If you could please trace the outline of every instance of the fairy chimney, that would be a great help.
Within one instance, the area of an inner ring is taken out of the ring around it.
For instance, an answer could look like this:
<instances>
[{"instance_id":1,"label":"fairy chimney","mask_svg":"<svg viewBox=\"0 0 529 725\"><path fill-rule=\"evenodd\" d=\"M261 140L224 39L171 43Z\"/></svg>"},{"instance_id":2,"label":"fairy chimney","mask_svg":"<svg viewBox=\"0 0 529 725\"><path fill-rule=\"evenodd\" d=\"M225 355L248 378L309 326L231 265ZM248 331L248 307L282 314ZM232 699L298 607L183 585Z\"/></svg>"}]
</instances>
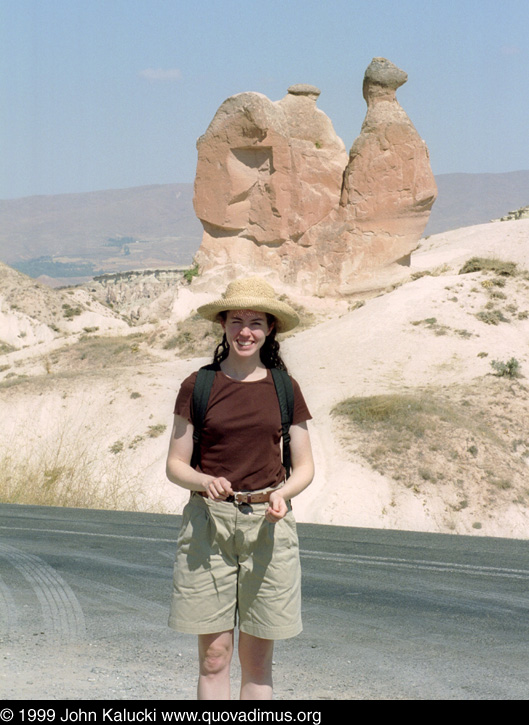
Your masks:
<instances>
[{"instance_id":1,"label":"fairy chimney","mask_svg":"<svg viewBox=\"0 0 529 725\"><path fill-rule=\"evenodd\" d=\"M364 74L363 93L368 107L360 134L353 144L344 176L341 204L357 232L369 235L379 250L376 255L377 263L387 263L406 256L414 250L426 225L437 194L436 184L430 166L428 149L407 115L396 99L396 90L407 81L407 74L385 58L374 58Z\"/></svg>"},{"instance_id":2,"label":"fairy chimney","mask_svg":"<svg viewBox=\"0 0 529 725\"><path fill-rule=\"evenodd\" d=\"M251 269L310 294L341 295L369 286L382 269L403 262L417 245L437 194L426 146L396 99L396 89L408 79L406 74L384 58L375 58L364 73L364 97L369 107L360 133L348 155L328 116L316 106L320 91L314 86L302 84L292 85L283 99L273 102L260 93L242 93L227 99L218 110L204 135L197 142L198 156L194 202L195 211L205 230L197 258L202 273L225 281Z\"/></svg>"}]
</instances>

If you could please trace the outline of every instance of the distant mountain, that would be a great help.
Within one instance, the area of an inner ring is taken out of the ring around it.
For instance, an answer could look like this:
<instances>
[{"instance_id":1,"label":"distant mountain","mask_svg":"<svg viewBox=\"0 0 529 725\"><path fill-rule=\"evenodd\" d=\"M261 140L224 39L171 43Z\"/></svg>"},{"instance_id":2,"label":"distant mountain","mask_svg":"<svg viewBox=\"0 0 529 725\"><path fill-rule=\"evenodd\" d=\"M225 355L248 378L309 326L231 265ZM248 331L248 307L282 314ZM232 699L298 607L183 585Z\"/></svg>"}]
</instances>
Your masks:
<instances>
[{"instance_id":1,"label":"distant mountain","mask_svg":"<svg viewBox=\"0 0 529 725\"><path fill-rule=\"evenodd\" d=\"M510 211L529 205L529 170L496 174L446 174L437 176L438 194L424 235L430 235L466 226L480 224L505 215Z\"/></svg>"},{"instance_id":2,"label":"distant mountain","mask_svg":"<svg viewBox=\"0 0 529 725\"><path fill-rule=\"evenodd\" d=\"M101 273L189 265L200 244L203 229L195 214L192 202L193 184L168 184L76 194L31 197L0 201L0 260L31 276L53 283L54 279L63 284L71 284ZM436 177L439 193L426 229L426 235L490 221L529 203L529 170L499 174L444 174Z\"/></svg>"},{"instance_id":3,"label":"distant mountain","mask_svg":"<svg viewBox=\"0 0 529 725\"><path fill-rule=\"evenodd\" d=\"M43 275L68 279L87 277L103 272L190 264L201 240L202 227L195 214L192 203L193 184L169 184L77 194L32 197L0 201L0 260L34 277Z\"/></svg>"}]
</instances>

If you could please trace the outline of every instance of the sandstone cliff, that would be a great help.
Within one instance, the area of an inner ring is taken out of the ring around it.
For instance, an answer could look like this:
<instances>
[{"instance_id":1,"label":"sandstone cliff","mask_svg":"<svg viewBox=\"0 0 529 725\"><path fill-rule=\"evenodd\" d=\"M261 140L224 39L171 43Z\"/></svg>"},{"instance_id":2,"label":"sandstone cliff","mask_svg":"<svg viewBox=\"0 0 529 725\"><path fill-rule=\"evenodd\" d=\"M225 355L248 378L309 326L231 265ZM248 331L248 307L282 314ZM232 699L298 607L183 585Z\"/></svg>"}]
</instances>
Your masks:
<instances>
[{"instance_id":1,"label":"sandstone cliff","mask_svg":"<svg viewBox=\"0 0 529 725\"><path fill-rule=\"evenodd\" d=\"M396 89L407 80L407 74L385 59L375 57L365 72L364 87L367 113L359 136L348 155L329 118L315 105L320 92L315 86L299 84L290 87L286 96L276 103L259 93L242 93L225 100L199 142L194 205L205 230L196 260L209 285L213 279L219 284L251 269L307 294L343 295L386 282L397 264L407 263L425 227L437 193L426 146L396 99Z\"/></svg>"}]
</instances>

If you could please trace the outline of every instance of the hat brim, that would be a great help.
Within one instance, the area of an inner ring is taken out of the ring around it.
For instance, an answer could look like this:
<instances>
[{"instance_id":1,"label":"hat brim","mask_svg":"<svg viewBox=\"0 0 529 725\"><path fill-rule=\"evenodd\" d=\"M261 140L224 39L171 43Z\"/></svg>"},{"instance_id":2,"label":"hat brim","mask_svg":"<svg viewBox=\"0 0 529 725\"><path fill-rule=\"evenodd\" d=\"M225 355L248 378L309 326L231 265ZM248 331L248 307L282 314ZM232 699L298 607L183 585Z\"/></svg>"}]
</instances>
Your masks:
<instances>
[{"instance_id":1,"label":"hat brim","mask_svg":"<svg viewBox=\"0 0 529 725\"><path fill-rule=\"evenodd\" d=\"M271 314L276 320L276 325L278 332L288 332L297 326L300 320L298 314L287 304L277 300L269 300L264 303L262 297L258 298L250 296L239 296L241 297L226 299L222 299L200 306L197 311L202 317L213 322L220 322L220 313L232 310L246 309Z\"/></svg>"}]
</instances>

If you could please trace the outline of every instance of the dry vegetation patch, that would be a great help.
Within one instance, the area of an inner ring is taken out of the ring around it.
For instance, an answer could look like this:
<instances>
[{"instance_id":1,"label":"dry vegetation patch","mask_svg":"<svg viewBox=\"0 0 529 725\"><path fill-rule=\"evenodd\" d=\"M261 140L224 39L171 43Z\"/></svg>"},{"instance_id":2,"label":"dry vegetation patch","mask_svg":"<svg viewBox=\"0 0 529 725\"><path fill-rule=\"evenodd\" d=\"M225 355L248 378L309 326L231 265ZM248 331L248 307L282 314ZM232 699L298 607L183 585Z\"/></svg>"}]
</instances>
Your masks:
<instances>
[{"instance_id":1,"label":"dry vegetation patch","mask_svg":"<svg viewBox=\"0 0 529 725\"><path fill-rule=\"evenodd\" d=\"M16 446L4 442L0 447L0 502L7 503L99 509L132 510L144 510L145 504L140 495L141 489L134 476L127 472L120 458L112 463L102 460L99 449L81 433L75 435L65 426L50 443L29 442L20 437Z\"/></svg>"},{"instance_id":2,"label":"dry vegetation patch","mask_svg":"<svg viewBox=\"0 0 529 725\"><path fill-rule=\"evenodd\" d=\"M490 326L523 322L529 319L529 273L513 262L492 258L473 257L460 268L458 281L454 280L444 288L448 293L445 303L457 304L473 320L468 322L469 328L457 327L447 324L447 320L434 317L419 318L409 322L420 332L426 332L439 336L449 335L467 339L479 337L481 333L481 326L475 324L475 320ZM413 276L415 279L426 274L421 273ZM443 314L443 307L439 305L439 314Z\"/></svg>"},{"instance_id":3,"label":"dry vegetation patch","mask_svg":"<svg viewBox=\"0 0 529 725\"><path fill-rule=\"evenodd\" d=\"M4 355L14 351L15 349L13 346L8 343L5 342L0 339L0 355Z\"/></svg>"},{"instance_id":4,"label":"dry vegetation patch","mask_svg":"<svg viewBox=\"0 0 529 725\"><path fill-rule=\"evenodd\" d=\"M516 263L495 258L473 257L464 264L459 273L460 275L481 272L480 291L486 292L487 300L483 307L476 315L477 319L487 324L497 325L515 320L524 320L529 318L529 273L519 268Z\"/></svg>"},{"instance_id":5,"label":"dry vegetation patch","mask_svg":"<svg viewBox=\"0 0 529 725\"><path fill-rule=\"evenodd\" d=\"M321 316L308 311L307 309L285 295L280 295L279 299L292 307L298 315L300 321L298 326L291 331L283 334L278 338L280 339L296 334L312 327L325 319L325 313Z\"/></svg>"},{"instance_id":6,"label":"dry vegetation patch","mask_svg":"<svg viewBox=\"0 0 529 725\"><path fill-rule=\"evenodd\" d=\"M161 340L163 348L169 350L175 350L179 357L186 358L207 356L212 354L214 349L221 340L222 336L222 331L219 325L206 320L196 313L177 324L174 334L165 335Z\"/></svg>"},{"instance_id":7,"label":"dry vegetation patch","mask_svg":"<svg viewBox=\"0 0 529 725\"><path fill-rule=\"evenodd\" d=\"M469 385L454 386L447 389L433 388L366 397L351 398L342 402L333 411L341 440L352 456L362 458L374 469L403 486L425 495L440 494L454 511L474 506L493 515L495 506L514 503L524 506L529 505L529 419L527 415L529 391L519 379L490 375Z\"/></svg>"},{"instance_id":8,"label":"dry vegetation patch","mask_svg":"<svg viewBox=\"0 0 529 725\"><path fill-rule=\"evenodd\" d=\"M67 323L85 311L90 309L93 301L88 294L79 288L59 289L52 289L21 273L7 266L0 263L0 294L3 306L7 310L21 313L48 326L57 333L59 329L68 330Z\"/></svg>"},{"instance_id":9,"label":"dry vegetation patch","mask_svg":"<svg viewBox=\"0 0 529 725\"><path fill-rule=\"evenodd\" d=\"M116 370L149 362L154 359L150 353L147 337L144 333L135 333L125 336L84 336L75 342L67 344L44 355L16 362L0 382L0 390L23 384L30 384L39 392L46 390L51 385L65 385L67 380L80 376L101 374L106 376ZM11 366L6 366L5 371Z\"/></svg>"},{"instance_id":10,"label":"dry vegetation patch","mask_svg":"<svg viewBox=\"0 0 529 725\"><path fill-rule=\"evenodd\" d=\"M145 344L146 336L141 333L134 333L126 336L85 336L73 345L68 345L49 354L46 359L45 364L48 373L59 373L67 371L77 372L102 370L108 368L130 366L150 359L148 348Z\"/></svg>"}]
</instances>

